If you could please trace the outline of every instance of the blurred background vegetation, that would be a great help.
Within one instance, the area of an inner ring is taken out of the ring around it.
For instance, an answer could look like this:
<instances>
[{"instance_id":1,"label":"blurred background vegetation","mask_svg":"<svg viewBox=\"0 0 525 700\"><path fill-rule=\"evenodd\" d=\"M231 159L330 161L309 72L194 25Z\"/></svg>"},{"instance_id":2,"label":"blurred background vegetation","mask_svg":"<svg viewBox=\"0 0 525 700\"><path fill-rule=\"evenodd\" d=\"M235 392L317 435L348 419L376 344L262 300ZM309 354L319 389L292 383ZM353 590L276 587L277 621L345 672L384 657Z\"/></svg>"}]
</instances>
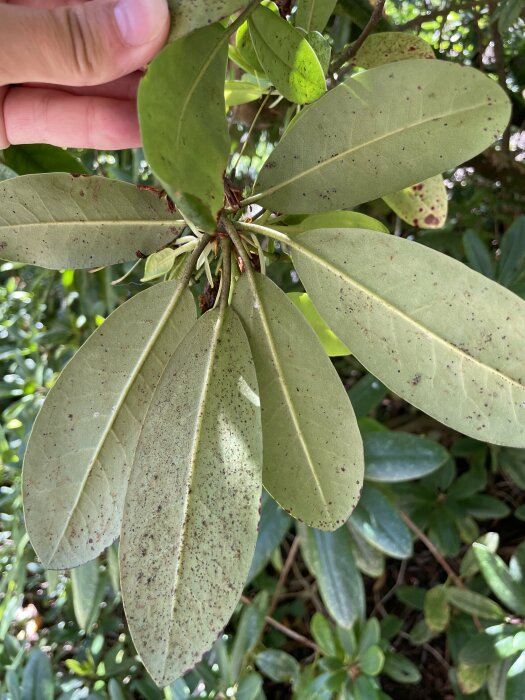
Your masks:
<instances>
[{"instance_id":1,"label":"blurred background vegetation","mask_svg":"<svg viewBox=\"0 0 525 700\"><path fill-rule=\"evenodd\" d=\"M97 698L235 698L242 700L269 698L372 700L452 699L517 700L525 699L525 450L498 448L456 434L395 397L350 356L333 360L356 410L364 438L367 473L362 500L347 524L335 533L321 533L296 524L266 495L263 500L260 535L249 581L233 619L211 651L193 671L164 690L157 689L135 656L121 605L116 544L99 559L71 572L47 572L36 559L24 530L20 478L24 450L34 418L57 374L91 333L118 305L143 288L144 262L94 271L51 271L0 262L0 692L3 698L30 700ZM433 231L411 228L378 200L359 209L381 220L390 230L447 253L525 297L525 0L464 0L389 1L377 31L412 31L425 39L442 59L475 66L504 85L513 103L513 122L499 145L446 176L450 213L445 228ZM0 179L36 172L66 171L96 174L154 186L140 150L115 153L87 151L66 152L49 146L23 146L0 152ZM261 102L235 107L229 111L234 153L244 150L229 178L236 186L249 186L290 115L284 101L264 108L249 140L246 135ZM368 0L340 0L327 29L335 56L361 33L373 10ZM275 251L268 272L287 291L302 291L287 257ZM195 288L205 306L208 291L202 282ZM287 12L294 3L280 3Z\"/></svg>"}]
</instances>

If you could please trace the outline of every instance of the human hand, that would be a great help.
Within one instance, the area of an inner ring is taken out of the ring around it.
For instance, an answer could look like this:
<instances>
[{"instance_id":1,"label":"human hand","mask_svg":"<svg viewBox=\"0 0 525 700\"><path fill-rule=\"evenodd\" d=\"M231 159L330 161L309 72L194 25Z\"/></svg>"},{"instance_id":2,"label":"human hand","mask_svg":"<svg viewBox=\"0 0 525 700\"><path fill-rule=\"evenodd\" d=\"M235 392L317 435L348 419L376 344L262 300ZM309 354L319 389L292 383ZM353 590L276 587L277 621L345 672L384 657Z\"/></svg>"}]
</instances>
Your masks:
<instances>
[{"instance_id":1,"label":"human hand","mask_svg":"<svg viewBox=\"0 0 525 700\"><path fill-rule=\"evenodd\" d=\"M142 69L164 45L169 31L169 13L166 0L0 0L0 150L12 144L44 143L67 147L109 149L137 147L141 143L137 116L136 95Z\"/></svg>"}]
</instances>

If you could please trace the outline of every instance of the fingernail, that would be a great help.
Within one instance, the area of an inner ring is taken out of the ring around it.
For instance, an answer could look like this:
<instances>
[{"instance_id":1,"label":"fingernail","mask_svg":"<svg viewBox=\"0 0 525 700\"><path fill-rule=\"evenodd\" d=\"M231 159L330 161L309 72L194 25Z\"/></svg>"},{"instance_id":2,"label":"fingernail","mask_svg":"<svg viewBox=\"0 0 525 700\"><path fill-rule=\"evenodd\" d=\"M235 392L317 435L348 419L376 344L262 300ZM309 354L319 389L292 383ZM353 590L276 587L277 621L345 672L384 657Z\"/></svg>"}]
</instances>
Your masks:
<instances>
[{"instance_id":1,"label":"fingernail","mask_svg":"<svg viewBox=\"0 0 525 700\"><path fill-rule=\"evenodd\" d=\"M166 0L119 0L114 9L115 20L122 36L124 41L130 46L139 46L149 43L159 36L159 34L165 30L168 11Z\"/></svg>"}]
</instances>

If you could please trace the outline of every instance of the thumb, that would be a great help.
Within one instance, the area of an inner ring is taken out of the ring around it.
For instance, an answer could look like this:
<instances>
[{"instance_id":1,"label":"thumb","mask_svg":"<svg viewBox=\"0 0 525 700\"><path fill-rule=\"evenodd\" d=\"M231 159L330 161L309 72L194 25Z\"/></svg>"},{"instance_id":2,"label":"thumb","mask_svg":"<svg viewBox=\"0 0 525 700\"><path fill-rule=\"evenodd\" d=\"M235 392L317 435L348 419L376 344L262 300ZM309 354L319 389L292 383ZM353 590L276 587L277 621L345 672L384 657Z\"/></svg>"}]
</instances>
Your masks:
<instances>
[{"instance_id":1,"label":"thumb","mask_svg":"<svg viewBox=\"0 0 525 700\"><path fill-rule=\"evenodd\" d=\"M59 7L50 10L0 3L0 45L2 49L2 61L0 65L0 84L31 82L41 82L73 86L85 86L105 83L132 72L148 63L163 46L169 31L169 13L166 0L91 0L82 4Z\"/></svg>"}]
</instances>

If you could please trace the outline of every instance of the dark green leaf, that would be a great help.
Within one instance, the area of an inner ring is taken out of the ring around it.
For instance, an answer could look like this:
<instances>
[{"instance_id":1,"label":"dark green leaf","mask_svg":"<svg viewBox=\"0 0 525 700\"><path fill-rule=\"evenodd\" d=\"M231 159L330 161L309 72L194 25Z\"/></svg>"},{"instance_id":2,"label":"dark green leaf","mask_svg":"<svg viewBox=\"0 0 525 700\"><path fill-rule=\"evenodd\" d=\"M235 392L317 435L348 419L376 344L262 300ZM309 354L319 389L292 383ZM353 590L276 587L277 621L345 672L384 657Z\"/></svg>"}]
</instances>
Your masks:
<instances>
[{"instance_id":1,"label":"dark green leaf","mask_svg":"<svg viewBox=\"0 0 525 700\"><path fill-rule=\"evenodd\" d=\"M313 31L322 32L325 28L337 4L337 0L299 0L297 12L295 18L296 26L300 27L309 32Z\"/></svg>"},{"instance_id":2,"label":"dark green leaf","mask_svg":"<svg viewBox=\"0 0 525 700\"><path fill-rule=\"evenodd\" d=\"M56 173L60 172L69 173L87 174L87 170L80 161L69 152L61 148L46 144L29 144L12 146L2 152L5 164L19 175L24 175L44 173Z\"/></svg>"},{"instance_id":3,"label":"dark green leaf","mask_svg":"<svg viewBox=\"0 0 525 700\"><path fill-rule=\"evenodd\" d=\"M300 670L300 666L295 658L283 651L276 649L268 649L259 653L255 658L255 664L259 670L271 679L278 683L291 683L295 685L299 678Z\"/></svg>"},{"instance_id":4,"label":"dark green leaf","mask_svg":"<svg viewBox=\"0 0 525 700\"><path fill-rule=\"evenodd\" d=\"M262 571L269 561L274 550L279 546L290 526L291 519L287 513L265 492L263 492L261 514L259 526L259 531L254 555L246 583L249 583Z\"/></svg>"},{"instance_id":5,"label":"dark green leaf","mask_svg":"<svg viewBox=\"0 0 525 700\"><path fill-rule=\"evenodd\" d=\"M473 269L491 279L494 279L494 265L488 248L476 232L472 230L468 230L463 236L463 244L468 263Z\"/></svg>"},{"instance_id":6,"label":"dark green leaf","mask_svg":"<svg viewBox=\"0 0 525 700\"><path fill-rule=\"evenodd\" d=\"M365 479L377 482L401 482L421 478L439 469L448 460L448 453L442 446L431 440L410 434L390 431L364 433L363 440L365 459Z\"/></svg>"}]
</instances>

